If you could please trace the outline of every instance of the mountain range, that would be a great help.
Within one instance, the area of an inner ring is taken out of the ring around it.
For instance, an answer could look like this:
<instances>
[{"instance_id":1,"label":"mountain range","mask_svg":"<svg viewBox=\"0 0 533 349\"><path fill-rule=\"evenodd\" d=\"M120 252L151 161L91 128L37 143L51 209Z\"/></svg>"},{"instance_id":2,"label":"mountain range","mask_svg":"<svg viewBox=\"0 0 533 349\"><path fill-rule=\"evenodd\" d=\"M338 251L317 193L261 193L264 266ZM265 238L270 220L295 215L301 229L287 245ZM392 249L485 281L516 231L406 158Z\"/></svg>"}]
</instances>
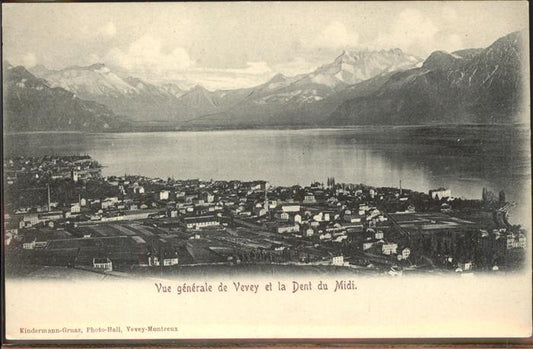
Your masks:
<instances>
[{"instance_id":1,"label":"mountain range","mask_svg":"<svg viewBox=\"0 0 533 349\"><path fill-rule=\"evenodd\" d=\"M176 100L186 92L176 84L168 84L155 85L131 76L121 77L103 64L95 64L85 67L74 66L59 70L50 70L40 64L28 70L38 77L44 79L53 87L60 87L75 94L79 98L99 103L108 107L115 113L128 116L131 120L137 121L172 120L175 116L180 107Z\"/></svg>"},{"instance_id":2,"label":"mountain range","mask_svg":"<svg viewBox=\"0 0 533 349\"><path fill-rule=\"evenodd\" d=\"M4 130L9 131L39 131L62 130L77 131L100 132L108 130L116 130L128 125L124 119L116 115L106 106L90 101L83 100L77 97L71 92L59 87L52 87L46 80L37 78L21 66L14 67L4 61L3 67L4 87L3 91L4 117Z\"/></svg>"},{"instance_id":3,"label":"mountain range","mask_svg":"<svg viewBox=\"0 0 533 349\"><path fill-rule=\"evenodd\" d=\"M330 122L337 125L402 124L467 123L513 123L520 122L525 92L523 73L527 59L522 49L524 38L522 32L515 32L499 39L487 48L463 50L450 53L439 51L432 53L423 63L422 67L394 74L380 87L372 93L345 101L329 117Z\"/></svg>"},{"instance_id":4,"label":"mountain range","mask_svg":"<svg viewBox=\"0 0 533 349\"><path fill-rule=\"evenodd\" d=\"M396 124L473 123L502 123L517 122L516 116L521 112L524 79L521 72L527 57L522 49L523 33L515 32L499 39L485 49L467 49L453 52L435 51L425 60L407 54L398 49L375 51L345 51L332 61L309 73L290 77L278 74L265 83L250 88L210 91L200 86L189 89L176 83L155 84L114 72L102 63L84 67L74 66L59 70L50 70L43 66L36 66L28 70L4 63L6 128L16 130L56 129L103 130L144 130L156 124L163 128L240 128L259 127L373 125Z\"/></svg>"},{"instance_id":5,"label":"mountain range","mask_svg":"<svg viewBox=\"0 0 533 349\"><path fill-rule=\"evenodd\" d=\"M251 88L224 92L223 98L231 97L233 104L225 107L218 111L187 121L184 125L230 127L234 125L245 127L290 125L295 126L327 125L327 116L344 101L368 93L377 87L378 82L383 80L393 72L412 68L421 63L421 59L405 54L398 48L393 50L344 52L331 63L322 66L310 73L292 77L288 77L278 74L264 84Z\"/></svg>"}]
</instances>

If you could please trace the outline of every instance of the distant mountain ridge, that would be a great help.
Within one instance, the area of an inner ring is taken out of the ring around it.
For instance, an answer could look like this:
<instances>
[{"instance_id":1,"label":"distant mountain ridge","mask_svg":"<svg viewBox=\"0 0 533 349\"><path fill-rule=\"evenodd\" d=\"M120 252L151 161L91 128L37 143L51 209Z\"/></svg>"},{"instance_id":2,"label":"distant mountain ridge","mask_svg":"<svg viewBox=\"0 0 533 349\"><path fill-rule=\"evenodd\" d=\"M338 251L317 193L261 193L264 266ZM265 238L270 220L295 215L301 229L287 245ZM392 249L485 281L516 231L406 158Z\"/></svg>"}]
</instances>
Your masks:
<instances>
[{"instance_id":1,"label":"distant mountain ridge","mask_svg":"<svg viewBox=\"0 0 533 349\"><path fill-rule=\"evenodd\" d=\"M154 85L134 77L122 77L112 71L102 63L99 63L84 67L74 66L59 70L50 70L42 66L37 66L29 70L37 76L46 80L53 87L60 87L75 94L82 99L94 101L107 106L117 114L126 115L134 121L169 120L174 120L178 114L179 107L178 98L186 92L176 85L170 83L159 85Z\"/></svg>"},{"instance_id":2,"label":"distant mountain ridge","mask_svg":"<svg viewBox=\"0 0 533 349\"><path fill-rule=\"evenodd\" d=\"M246 89L227 91L223 99L232 99L233 103L227 104L223 110L213 112L189 121L185 126L205 126L214 125L224 127L234 125L245 127L253 126L298 125L313 125L324 123L324 116L328 115L346 98L364 93L365 89L370 88L373 84L365 84L355 90L351 88L355 83L364 81L370 78L383 76L393 71L412 68L421 62L419 58L405 54L399 49L377 51L345 51L331 63L321 66L311 73L288 77L278 74L265 83L255 87Z\"/></svg>"},{"instance_id":3,"label":"distant mountain ridge","mask_svg":"<svg viewBox=\"0 0 533 349\"><path fill-rule=\"evenodd\" d=\"M333 112L329 120L334 125L407 124L461 123L516 123L522 107L523 65L526 60L522 49L524 37L522 32L515 32L499 39L485 49L461 50L450 54L442 51L433 52L424 62L422 67L395 74L381 87L371 94L346 101Z\"/></svg>"},{"instance_id":4,"label":"distant mountain ridge","mask_svg":"<svg viewBox=\"0 0 533 349\"><path fill-rule=\"evenodd\" d=\"M60 87L52 87L43 79L37 78L21 66L14 67L5 61L3 67L4 87L3 91L4 111L4 128L7 132L26 131L41 131L60 130L96 132L121 129L127 122L113 113L110 109L103 105L90 101L86 101L77 97L72 93Z\"/></svg>"},{"instance_id":5,"label":"distant mountain ridge","mask_svg":"<svg viewBox=\"0 0 533 349\"><path fill-rule=\"evenodd\" d=\"M266 83L250 88L231 90L209 91L199 85L188 91L184 91L174 84L154 85L133 77L122 77L100 63L85 67L74 66L59 70L50 70L43 66L37 66L29 70L35 75L48 81L51 86L64 88L82 99L94 101L107 106L117 114L126 115L136 122L164 121L175 124L192 125L194 119L211 115L238 113L241 107L254 109L253 113L274 114L292 112L306 104L323 99L342 90L355 83L383 73L414 66L420 59L405 54L399 49L377 51L345 51L331 63L321 66L312 73L289 77L278 74Z\"/></svg>"},{"instance_id":6,"label":"distant mountain ridge","mask_svg":"<svg viewBox=\"0 0 533 349\"><path fill-rule=\"evenodd\" d=\"M185 90L175 83L154 84L135 77L113 72L103 64L96 64L85 67L74 66L59 70L50 70L43 66L30 68L43 89L72 93L70 97L78 101L78 109L93 109L93 114L81 113L92 120L90 124L95 125L95 115L110 121L120 119L124 128L125 119L115 115L122 115L130 120L137 131L152 124L162 128L221 128L334 126L457 123L514 123L521 112L524 80L522 69L528 58L522 49L524 38L522 32L515 32L497 40L487 48L462 49L451 53L437 50L424 60L407 54L398 49L376 51L364 50L343 52L332 61L319 67L310 73L289 77L278 73L265 83L249 88L210 91L201 86ZM7 85L10 98L21 93L15 82ZM44 99L43 95L26 93L27 103L32 106L31 97ZM46 95L54 99L58 93L50 93ZM11 111L21 112L23 108L15 108Z\"/></svg>"}]
</instances>

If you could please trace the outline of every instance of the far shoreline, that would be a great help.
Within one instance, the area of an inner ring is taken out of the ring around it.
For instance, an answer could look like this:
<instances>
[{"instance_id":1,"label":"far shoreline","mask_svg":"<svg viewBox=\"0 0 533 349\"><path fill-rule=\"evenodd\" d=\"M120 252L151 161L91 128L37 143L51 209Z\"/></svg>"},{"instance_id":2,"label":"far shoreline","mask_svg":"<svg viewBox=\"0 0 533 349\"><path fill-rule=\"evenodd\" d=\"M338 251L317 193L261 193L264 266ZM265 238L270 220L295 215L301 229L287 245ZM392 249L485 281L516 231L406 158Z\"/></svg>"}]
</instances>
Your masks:
<instances>
[{"instance_id":1,"label":"far shoreline","mask_svg":"<svg viewBox=\"0 0 533 349\"><path fill-rule=\"evenodd\" d=\"M4 136L26 135L37 134L107 134L130 133L157 133L180 132L204 132L237 131L287 131L310 130L340 130L365 129L377 129L382 128L389 129L444 128L469 127L505 127L528 128L531 126L525 123L488 123L450 124L443 123L439 124L416 124L400 125L396 124L378 125L359 125L337 126L322 126L318 125L300 126L272 126L250 127L195 127L187 128L167 126L161 126L140 130L130 129L102 131L98 132L92 131L66 130L45 130L4 132Z\"/></svg>"}]
</instances>

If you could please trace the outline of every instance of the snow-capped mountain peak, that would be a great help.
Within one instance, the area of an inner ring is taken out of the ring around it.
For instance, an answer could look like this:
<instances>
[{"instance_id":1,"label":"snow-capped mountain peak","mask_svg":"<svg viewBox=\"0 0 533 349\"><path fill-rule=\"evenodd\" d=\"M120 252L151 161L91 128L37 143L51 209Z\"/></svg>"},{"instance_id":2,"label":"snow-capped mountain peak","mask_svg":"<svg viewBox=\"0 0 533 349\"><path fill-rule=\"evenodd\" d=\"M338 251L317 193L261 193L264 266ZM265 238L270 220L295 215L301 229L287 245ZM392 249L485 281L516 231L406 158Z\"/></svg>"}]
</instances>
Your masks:
<instances>
[{"instance_id":1,"label":"snow-capped mountain peak","mask_svg":"<svg viewBox=\"0 0 533 349\"><path fill-rule=\"evenodd\" d=\"M410 55L404 54L402 50L397 49L375 51L365 50L343 51L332 63L324 65L315 71L317 76L322 75L318 80L326 81L328 85L332 85L336 81L335 86L339 84L352 84L369 79L377 75L387 72L412 68L422 60Z\"/></svg>"},{"instance_id":2,"label":"snow-capped mountain peak","mask_svg":"<svg viewBox=\"0 0 533 349\"><path fill-rule=\"evenodd\" d=\"M37 67L31 71L36 75L45 79L50 83L52 87L60 87L86 99L93 100L95 96L116 96L133 93L137 92L135 88L129 84L102 63L99 63L83 67L75 66L68 67L61 70L49 70L44 67Z\"/></svg>"}]
</instances>

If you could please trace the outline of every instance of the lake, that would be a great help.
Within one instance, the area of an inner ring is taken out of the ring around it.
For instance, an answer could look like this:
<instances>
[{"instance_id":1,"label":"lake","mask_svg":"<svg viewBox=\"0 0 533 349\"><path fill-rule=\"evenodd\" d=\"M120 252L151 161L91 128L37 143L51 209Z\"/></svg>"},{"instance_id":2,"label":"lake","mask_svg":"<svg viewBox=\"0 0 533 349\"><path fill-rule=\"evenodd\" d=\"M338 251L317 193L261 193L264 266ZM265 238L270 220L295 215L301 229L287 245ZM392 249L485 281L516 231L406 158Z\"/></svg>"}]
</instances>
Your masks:
<instances>
[{"instance_id":1,"label":"lake","mask_svg":"<svg viewBox=\"0 0 533 349\"><path fill-rule=\"evenodd\" d=\"M337 182L360 183L376 186L398 186L401 179L402 187L422 191L443 186L451 188L453 197L481 198L482 188L486 187L496 193L504 189L508 199L523 203L530 203L530 136L528 127L471 125L467 126L361 127L334 129L193 131L181 132L117 133L84 134L78 133L27 133L4 135L5 155L88 154L105 166L103 175L139 174L153 177L185 179L190 178L210 179L267 180L274 185L307 185L314 181L326 182L327 176L334 177Z\"/></svg>"}]
</instances>

